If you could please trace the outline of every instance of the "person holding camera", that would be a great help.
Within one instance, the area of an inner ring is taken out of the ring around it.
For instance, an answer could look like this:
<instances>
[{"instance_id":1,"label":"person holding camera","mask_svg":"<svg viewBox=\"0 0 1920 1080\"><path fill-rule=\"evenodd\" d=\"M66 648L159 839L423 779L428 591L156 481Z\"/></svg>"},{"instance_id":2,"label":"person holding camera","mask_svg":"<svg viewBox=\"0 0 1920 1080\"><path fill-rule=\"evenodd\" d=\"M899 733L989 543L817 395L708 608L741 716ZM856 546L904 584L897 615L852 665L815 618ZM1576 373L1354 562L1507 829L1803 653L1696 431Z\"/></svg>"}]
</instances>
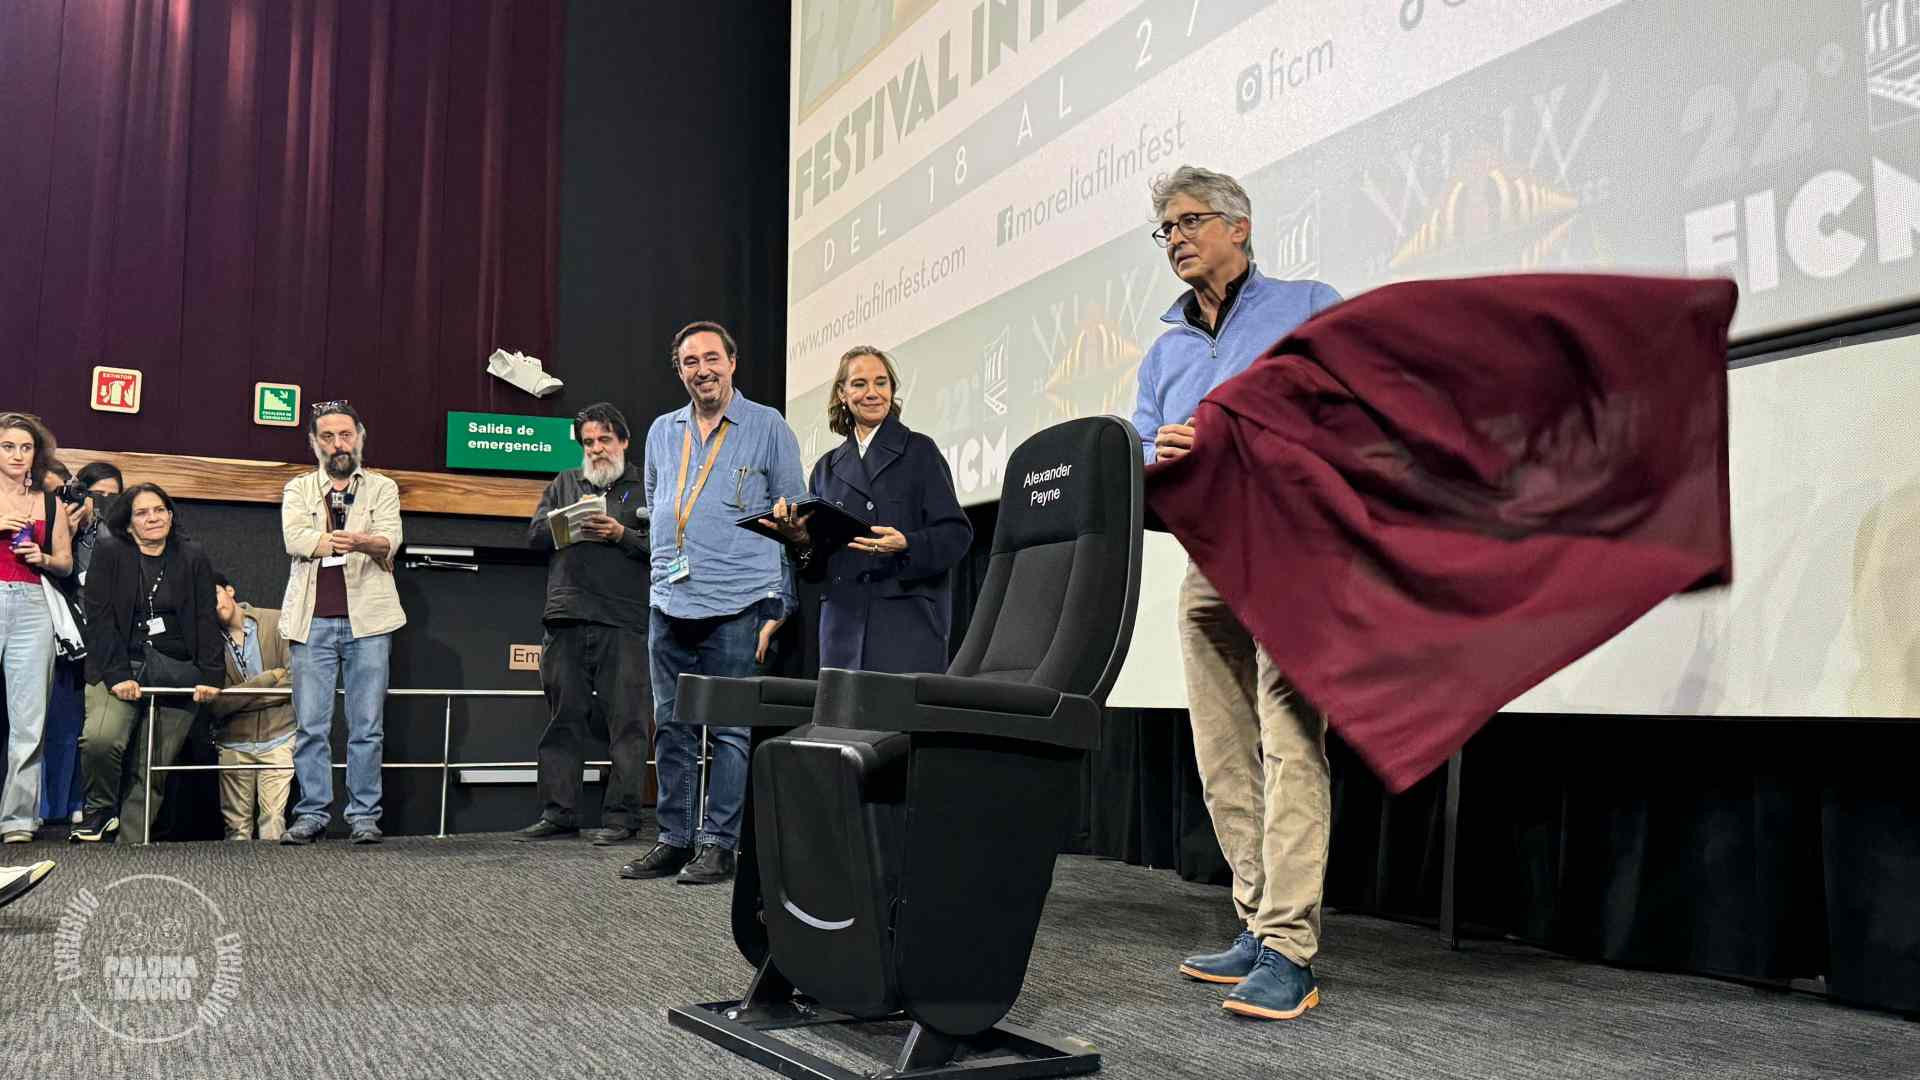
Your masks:
<instances>
[{"instance_id":1,"label":"person holding camera","mask_svg":"<svg viewBox=\"0 0 1920 1080\"><path fill-rule=\"evenodd\" d=\"M0 413L0 542L7 546L0 553L0 672L4 673L8 726L4 782L0 784L0 840L8 844L30 842L38 825L42 777L41 758L54 644L53 623L42 575L64 576L71 570L71 534L67 519L40 485L55 448L51 435L37 417L22 413Z\"/></svg>"},{"instance_id":2,"label":"person holding camera","mask_svg":"<svg viewBox=\"0 0 1920 1080\"><path fill-rule=\"evenodd\" d=\"M102 842L124 826L132 843L148 840L147 822L157 815L164 793L164 778L148 784L152 763L169 764L177 757L192 724L194 709L172 696L154 702L151 734L144 727L150 712L140 705L146 687L193 687L192 703L210 701L224 683L221 637L215 614L213 572L205 551L178 531L175 503L160 485L142 482L115 502L105 524L114 540L97 547L84 594L86 613L86 720L79 744L87 795L83 822L69 837L79 842Z\"/></svg>"},{"instance_id":3,"label":"person holding camera","mask_svg":"<svg viewBox=\"0 0 1920 1080\"><path fill-rule=\"evenodd\" d=\"M78 757L78 741L84 725L84 637L76 631L83 624L81 586L91 555L98 526L93 497L58 459L51 459L43 479L43 490L54 496L68 521L73 543L73 571L63 578L47 578L55 590L46 596L54 623L55 653L43 734L41 797L39 815L46 822L63 821L71 828L82 821L84 802Z\"/></svg>"},{"instance_id":4,"label":"person holding camera","mask_svg":"<svg viewBox=\"0 0 1920 1080\"><path fill-rule=\"evenodd\" d=\"M114 499L120 495L124 487L124 476L111 462L97 461L86 465L69 481L65 481L59 497L72 508L72 522L74 541L74 571L70 578L76 588L83 586L93 553L100 536L101 527Z\"/></svg>"}]
</instances>

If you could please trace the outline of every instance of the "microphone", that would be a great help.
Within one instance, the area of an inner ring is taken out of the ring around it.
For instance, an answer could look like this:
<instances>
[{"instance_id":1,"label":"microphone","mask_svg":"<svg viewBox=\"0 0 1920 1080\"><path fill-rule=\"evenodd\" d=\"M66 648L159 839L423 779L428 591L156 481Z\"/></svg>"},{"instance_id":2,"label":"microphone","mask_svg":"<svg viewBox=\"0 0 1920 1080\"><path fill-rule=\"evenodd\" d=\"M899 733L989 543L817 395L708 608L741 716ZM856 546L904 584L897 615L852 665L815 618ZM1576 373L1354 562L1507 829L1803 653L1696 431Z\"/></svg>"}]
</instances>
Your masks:
<instances>
[{"instance_id":1,"label":"microphone","mask_svg":"<svg viewBox=\"0 0 1920 1080\"><path fill-rule=\"evenodd\" d=\"M340 490L332 490L329 494L330 509L329 524L333 530L339 530L344 528L347 515L347 507L351 504L347 493Z\"/></svg>"}]
</instances>

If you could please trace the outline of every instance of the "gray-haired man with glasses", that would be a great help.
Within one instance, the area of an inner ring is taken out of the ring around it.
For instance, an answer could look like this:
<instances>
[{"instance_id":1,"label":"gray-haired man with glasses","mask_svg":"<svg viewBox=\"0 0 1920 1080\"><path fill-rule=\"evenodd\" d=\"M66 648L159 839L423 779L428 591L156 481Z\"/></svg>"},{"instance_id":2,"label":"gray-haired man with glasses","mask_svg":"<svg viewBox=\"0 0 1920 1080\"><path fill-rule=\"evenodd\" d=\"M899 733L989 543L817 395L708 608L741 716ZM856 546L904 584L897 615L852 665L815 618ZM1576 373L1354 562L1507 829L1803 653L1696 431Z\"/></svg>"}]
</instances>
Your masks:
<instances>
[{"instance_id":1,"label":"gray-haired man with glasses","mask_svg":"<svg viewBox=\"0 0 1920 1080\"><path fill-rule=\"evenodd\" d=\"M1233 878L1233 900L1244 929L1224 951L1190 956L1177 969L1190 978L1234 987L1222 1006L1237 1014L1264 1019L1293 1019L1319 1002L1311 964L1317 950L1331 811L1324 719L1297 695L1207 580L1189 563L1179 602L1180 633L1196 759L1209 812ZM1261 275L1253 262L1252 209L1246 191L1230 176L1184 165L1151 189L1158 224L1151 235L1165 250L1171 271L1189 287L1161 317L1168 328L1141 361L1135 422L1148 462L1174 460L1190 451L1196 438L1192 418L1202 397L1249 366L1296 326L1340 300L1334 290L1319 281L1278 281Z\"/></svg>"},{"instance_id":2,"label":"gray-haired man with glasses","mask_svg":"<svg viewBox=\"0 0 1920 1080\"><path fill-rule=\"evenodd\" d=\"M354 843L378 843L384 739L383 710L388 684L392 634L406 622L393 576L394 562L402 541L399 492L394 480L362 468L367 429L350 403L342 400L314 404L306 431L319 468L287 483L282 492L283 541L292 564L281 608L281 634L290 643L294 709L298 731L294 758L300 796L282 844L309 844L323 835L329 821L333 792L331 737L336 685L343 685L348 734L346 779L349 796L345 811Z\"/></svg>"}]
</instances>

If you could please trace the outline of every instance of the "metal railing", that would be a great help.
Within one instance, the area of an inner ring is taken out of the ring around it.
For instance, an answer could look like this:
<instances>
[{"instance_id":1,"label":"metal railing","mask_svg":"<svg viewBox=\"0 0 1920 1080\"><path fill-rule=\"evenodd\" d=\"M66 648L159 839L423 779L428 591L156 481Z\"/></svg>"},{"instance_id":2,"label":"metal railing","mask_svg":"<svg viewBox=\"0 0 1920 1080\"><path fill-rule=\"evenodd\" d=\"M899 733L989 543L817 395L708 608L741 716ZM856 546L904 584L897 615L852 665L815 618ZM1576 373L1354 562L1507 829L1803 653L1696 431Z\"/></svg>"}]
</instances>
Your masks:
<instances>
[{"instance_id":1,"label":"metal railing","mask_svg":"<svg viewBox=\"0 0 1920 1080\"><path fill-rule=\"evenodd\" d=\"M538 768L536 761L451 761L452 704L456 698L545 698L542 690L387 689L385 697L444 697L442 758L437 762L382 762L382 769L440 769L439 838L447 838L447 811L451 774L454 769L487 768ZM142 847L151 843L152 787L154 772L233 771L287 771L294 767L268 764L158 765L153 764L158 702L160 696L192 695L192 687L141 687L141 695L147 699L146 747L142 783ZM707 732L702 728L697 767L699 771L699 813L705 814L708 756ZM228 688L220 690L221 695L291 697L292 688ZM583 766L613 767L611 761L584 761ZM330 762L333 769L345 770L345 762ZM336 688L335 695L344 696L344 688ZM656 764L650 756L646 765Z\"/></svg>"}]
</instances>

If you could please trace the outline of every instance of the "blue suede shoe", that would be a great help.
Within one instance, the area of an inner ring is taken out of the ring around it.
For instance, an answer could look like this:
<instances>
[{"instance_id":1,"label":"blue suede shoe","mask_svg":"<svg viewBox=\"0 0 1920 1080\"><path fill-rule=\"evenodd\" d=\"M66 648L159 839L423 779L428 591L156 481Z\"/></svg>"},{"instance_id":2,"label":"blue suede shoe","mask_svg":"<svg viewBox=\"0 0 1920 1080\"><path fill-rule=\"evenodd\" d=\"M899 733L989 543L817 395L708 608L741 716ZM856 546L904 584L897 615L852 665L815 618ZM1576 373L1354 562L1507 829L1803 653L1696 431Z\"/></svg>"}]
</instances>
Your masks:
<instances>
[{"instance_id":1,"label":"blue suede shoe","mask_svg":"<svg viewBox=\"0 0 1920 1080\"><path fill-rule=\"evenodd\" d=\"M1253 969L1259 957L1262 946L1250 931L1243 930L1225 951L1191 956L1182 961L1178 968L1180 973L1194 979L1218 984L1237 984L1242 982Z\"/></svg>"},{"instance_id":2,"label":"blue suede shoe","mask_svg":"<svg viewBox=\"0 0 1920 1080\"><path fill-rule=\"evenodd\" d=\"M1257 962L1249 975L1223 1002L1222 1008L1239 1015L1268 1020L1286 1020L1295 1018L1319 1004L1317 982L1310 967L1299 967L1271 948L1262 947Z\"/></svg>"}]
</instances>

